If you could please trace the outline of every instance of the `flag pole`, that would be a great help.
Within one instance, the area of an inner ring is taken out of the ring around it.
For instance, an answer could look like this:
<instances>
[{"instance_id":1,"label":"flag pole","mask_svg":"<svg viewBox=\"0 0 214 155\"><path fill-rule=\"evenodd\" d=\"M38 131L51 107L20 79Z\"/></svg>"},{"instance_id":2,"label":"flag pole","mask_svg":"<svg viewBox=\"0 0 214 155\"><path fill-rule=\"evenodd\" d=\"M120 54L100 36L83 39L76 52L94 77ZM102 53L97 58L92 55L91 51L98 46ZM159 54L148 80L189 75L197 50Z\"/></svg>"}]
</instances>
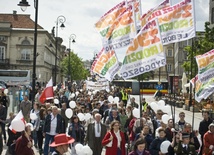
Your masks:
<instances>
[{"instance_id":1,"label":"flag pole","mask_svg":"<svg viewBox=\"0 0 214 155\"><path fill-rule=\"evenodd\" d=\"M195 65L194 69L195 71L195 75L194 80L195 78L194 83L194 88L193 92L194 98L193 110L192 125L192 132L194 128L194 119L195 111L194 106L196 101L195 96L196 81L195 77L196 77L197 74L196 73L197 68L196 67L197 65L195 60ZM196 20L195 15L195 4L193 0L192 2L193 10L194 14L193 19L194 17L194 25L196 31L196 22L195 18ZM192 51L192 59L193 57L193 50ZM196 52L194 53L195 55L196 57ZM193 38L194 39L194 43L195 43L195 39ZM191 64L194 62L192 61L191 60L192 63ZM195 52L197 50L196 48ZM193 48L193 46L191 47Z\"/></svg>"}]
</instances>

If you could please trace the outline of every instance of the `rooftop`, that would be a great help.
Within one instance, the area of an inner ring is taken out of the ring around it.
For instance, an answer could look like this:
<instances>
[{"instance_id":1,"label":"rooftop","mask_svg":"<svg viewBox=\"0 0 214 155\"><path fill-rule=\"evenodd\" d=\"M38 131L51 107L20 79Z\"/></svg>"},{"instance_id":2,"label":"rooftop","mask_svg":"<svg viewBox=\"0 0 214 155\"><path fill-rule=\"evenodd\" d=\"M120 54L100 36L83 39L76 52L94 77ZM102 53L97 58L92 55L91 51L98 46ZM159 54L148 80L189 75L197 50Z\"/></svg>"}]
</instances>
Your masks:
<instances>
[{"instance_id":1,"label":"rooftop","mask_svg":"<svg viewBox=\"0 0 214 155\"><path fill-rule=\"evenodd\" d=\"M16 14L16 11L14 11L13 14L0 14L0 22L7 22L11 23L11 28L21 28L30 29L34 29L35 22L30 18L30 15L24 14ZM37 27L39 29L43 29L43 26L42 28L39 24Z\"/></svg>"}]
</instances>

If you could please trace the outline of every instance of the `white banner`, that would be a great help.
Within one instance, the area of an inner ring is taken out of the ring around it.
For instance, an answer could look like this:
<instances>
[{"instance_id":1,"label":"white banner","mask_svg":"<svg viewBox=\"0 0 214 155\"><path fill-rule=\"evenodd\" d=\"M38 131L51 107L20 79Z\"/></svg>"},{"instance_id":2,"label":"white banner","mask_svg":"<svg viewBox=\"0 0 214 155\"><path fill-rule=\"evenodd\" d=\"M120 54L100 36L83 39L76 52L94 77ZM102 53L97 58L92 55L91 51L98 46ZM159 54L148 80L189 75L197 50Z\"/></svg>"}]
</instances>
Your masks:
<instances>
[{"instance_id":1,"label":"white banner","mask_svg":"<svg viewBox=\"0 0 214 155\"><path fill-rule=\"evenodd\" d=\"M128 79L156 69L158 68L166 65L166 59L165 54L163 51L163 46L161 40L158 22L157 19L147 23L141 30L128 48L126 55L123 61L123 64L120 71L121 76L125 79Z\"/></svg>"},{"instance_id":2,"label":"white banner","mask_svg":"<svg viewBox=\"0 0 214 155\"><path fill-rule=\"evenodd\" d=\"M106 81L95 82L91 81L86 81L86 89L89 90L98 90L96 91L105 90L109 90L109 83L106 79Z\"/></svg>"}]
</instances>

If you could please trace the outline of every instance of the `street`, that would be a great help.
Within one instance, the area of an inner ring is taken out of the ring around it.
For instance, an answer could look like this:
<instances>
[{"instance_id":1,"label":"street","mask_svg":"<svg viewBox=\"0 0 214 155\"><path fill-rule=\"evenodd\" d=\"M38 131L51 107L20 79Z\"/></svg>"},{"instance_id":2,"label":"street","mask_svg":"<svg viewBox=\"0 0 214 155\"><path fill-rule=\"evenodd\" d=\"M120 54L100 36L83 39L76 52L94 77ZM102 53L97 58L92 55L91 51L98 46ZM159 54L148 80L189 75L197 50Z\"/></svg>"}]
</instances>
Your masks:
<instances>
[{"instance_id":1,"label":"street","mask_svg":"<svg viewBox=\"0 0 214 155\"><path fill-rule=\"evenodd\" d=\"M175 113L178 117L178 115L181 111L185 112L185 118L186 122L190 123L191 125L192 123L193 113L189 111L185 110L181 109L183 108L177 108L176 106L175 111L176 111ZM200 121L203 119L201 114L202 113L198 112L194 114L195 118L194 116L194 130L198 130ZM143 97L147 100L145 101L149 103L153 102L156 102L154 98L152 97L154 96L149 95L144 95ZM135 95L131 95L130 97L134 97L137 104L138 102L139 104L139 96ZM7 146L4 143L4 149L2 155L5 155L6 153ZM38 151L35 147L33 148L34 150L35 155L39 155ZM103 150L102 155L105 155L105 151L104 152ZM67 155L70 155L68 152Z\"/></svg>"}]
</instances>

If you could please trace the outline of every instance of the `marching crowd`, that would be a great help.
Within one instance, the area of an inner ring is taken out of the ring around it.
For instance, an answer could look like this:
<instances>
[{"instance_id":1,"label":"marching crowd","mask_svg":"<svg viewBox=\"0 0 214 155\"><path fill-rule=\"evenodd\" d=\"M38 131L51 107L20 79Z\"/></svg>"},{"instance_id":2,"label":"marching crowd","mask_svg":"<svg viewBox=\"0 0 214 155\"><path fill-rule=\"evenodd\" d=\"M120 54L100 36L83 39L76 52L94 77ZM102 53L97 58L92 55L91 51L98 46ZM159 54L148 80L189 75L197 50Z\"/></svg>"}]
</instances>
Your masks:
<instances>
[{"instance_id":1,"label":"marching crowd","mask_svg":"<svg viewBox=\"0 0 214 155\"><path fill-rule=\"evenodd\" d=\"M71 150L72 155L81 155L85 154L77 149L78 144L88 145L94 155L101 155L102 151L107 155L196 155L210 155L214 154L214 124L209 116L209 112L204 110L202 114L203 119L200 123L198 131L192 130L191 124L185 121L185 113L180 111L178 122L170 118L167 123L163 122L162 117L164 113L161 109L154 111L142 97L141 104L136 103L134 97L130 98L125 89L121 88L115 88L108 91L104 90L91 92L85 89L84 85L78 88L75 86L55 89L55 98L60 101L54 104L54 100L48 100L43 104L39 102L39 98L42 93L42 88L38 88L38 92L35 96L35 102L32 109L32 104L28 97L24 95L24 100L19 104L19 108L22 112L25 120L27 124L23 132L14 132L10 127L11 122L14 118L15 114L11 112L8 119L7 114L8 100L3 91L0 91L0 123L1 127L0 134L0 153L2 152L4 143L8 146L6 155L33 155L37 153L47 155L51 154L56 155L61 155ZM70 106L70 101L75 101L76 105L72 108L73 116L68 118L66 111ZM138 119L133 113L133 108L139 108L140 104L142 107L142 116ZM85 114L91 113L90 119L81 120L79 116L80 113ZM118 103L108 100L109 96L120 98ZM32 121L30 116L33 112L38 117ZM33 146L39 151L34 153Z\"/></svg>"}]
</instances>

